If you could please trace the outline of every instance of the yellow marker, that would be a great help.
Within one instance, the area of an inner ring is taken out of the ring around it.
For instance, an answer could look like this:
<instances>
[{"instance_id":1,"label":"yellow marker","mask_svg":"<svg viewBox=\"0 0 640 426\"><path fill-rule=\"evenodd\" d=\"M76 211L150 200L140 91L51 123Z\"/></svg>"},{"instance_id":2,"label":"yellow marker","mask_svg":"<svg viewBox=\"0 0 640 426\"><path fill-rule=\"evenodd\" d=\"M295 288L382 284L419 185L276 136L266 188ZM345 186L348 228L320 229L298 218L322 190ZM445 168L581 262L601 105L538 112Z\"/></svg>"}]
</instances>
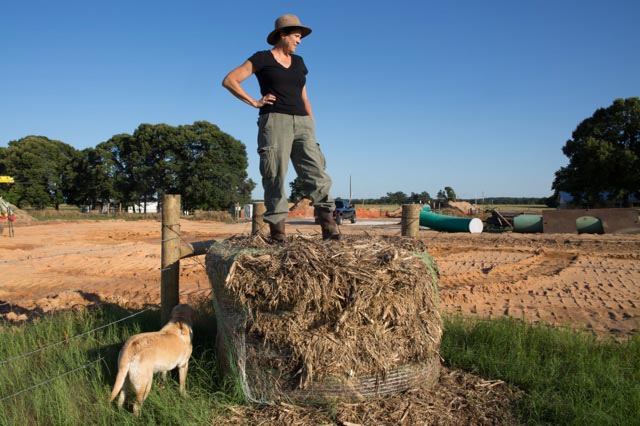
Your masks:
<instances>
[{"instance_id":1,"label":"yellow marker","mask_svg":"<svg viewBox=\"0 0 640 426\"><path fill-rule=\"evenodd\" d=\"M12 177L8 176L0 176L0 183L14 183L14 179Z\"/></svg>"}]
</instances>

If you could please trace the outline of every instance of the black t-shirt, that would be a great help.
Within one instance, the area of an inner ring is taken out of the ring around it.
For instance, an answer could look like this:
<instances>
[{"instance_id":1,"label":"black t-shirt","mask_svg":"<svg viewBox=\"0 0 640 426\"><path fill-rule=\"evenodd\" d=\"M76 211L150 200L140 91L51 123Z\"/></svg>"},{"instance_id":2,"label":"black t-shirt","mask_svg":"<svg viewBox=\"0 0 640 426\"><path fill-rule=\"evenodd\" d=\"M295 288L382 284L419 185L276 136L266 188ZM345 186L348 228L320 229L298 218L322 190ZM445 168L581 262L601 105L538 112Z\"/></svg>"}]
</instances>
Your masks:
<instances>
[{"instance_id":1,"label":"black t-shirt","mask_svg":"<svg viewBox=\"0 0 640 426\"><path fill-rule=\"evenodd\" d=\"M253 65L254 71L259 83L262 96L270 93L276 96L276 102L272 105L266 105L260 108L260 115L272 112L282 113L294 115L308 115L302 99L302 90L306 83L306 75L308 71L302 58L297 55L292 55L291 67L287 68L283 67L274 57L270 50L257 52L248 59Z\"/></svg>"}]
</instances>

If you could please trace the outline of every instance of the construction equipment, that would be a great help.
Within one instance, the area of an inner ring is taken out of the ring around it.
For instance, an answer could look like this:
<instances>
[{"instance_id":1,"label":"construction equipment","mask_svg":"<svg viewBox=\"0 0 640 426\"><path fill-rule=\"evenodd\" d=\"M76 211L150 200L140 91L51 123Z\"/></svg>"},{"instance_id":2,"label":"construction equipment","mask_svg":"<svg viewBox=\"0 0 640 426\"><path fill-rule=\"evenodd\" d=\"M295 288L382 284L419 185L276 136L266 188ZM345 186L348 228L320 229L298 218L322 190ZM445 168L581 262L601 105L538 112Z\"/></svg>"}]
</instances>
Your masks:
<instances>
[{"instance_id":1,"label":"construction equipment","mask_svg":"<svg viewBox=\"0 0 640 426\"><path fill-rule=\"evenodd\" d=\"M11 183L15 183L13 177L9 176L0 176L0 183L4 183L8 184Z\"/></svg>"}]
</instances>

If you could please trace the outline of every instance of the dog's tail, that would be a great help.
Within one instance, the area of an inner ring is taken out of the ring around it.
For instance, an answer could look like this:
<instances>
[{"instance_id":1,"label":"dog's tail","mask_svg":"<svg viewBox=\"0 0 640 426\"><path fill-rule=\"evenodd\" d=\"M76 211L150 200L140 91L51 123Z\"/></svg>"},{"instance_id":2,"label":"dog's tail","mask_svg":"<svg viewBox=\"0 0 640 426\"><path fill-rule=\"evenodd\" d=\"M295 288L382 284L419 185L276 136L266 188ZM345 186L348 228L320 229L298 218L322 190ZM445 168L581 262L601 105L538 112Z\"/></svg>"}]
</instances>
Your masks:
<instances>
[{"instance_id":1,"label":"dog's tail","mask_svg":"<svg viewBox=\"0 0 640 426\"><path fill-rule=\"evenodd\" d=\"M124 359L129 357L120 357L118 364L118 371L114 385L113 389L110 396L110 402L112 402L121 391L126 379L127 375L129 371L130 363L130 359Z\"/></svg>"}]
</instances>

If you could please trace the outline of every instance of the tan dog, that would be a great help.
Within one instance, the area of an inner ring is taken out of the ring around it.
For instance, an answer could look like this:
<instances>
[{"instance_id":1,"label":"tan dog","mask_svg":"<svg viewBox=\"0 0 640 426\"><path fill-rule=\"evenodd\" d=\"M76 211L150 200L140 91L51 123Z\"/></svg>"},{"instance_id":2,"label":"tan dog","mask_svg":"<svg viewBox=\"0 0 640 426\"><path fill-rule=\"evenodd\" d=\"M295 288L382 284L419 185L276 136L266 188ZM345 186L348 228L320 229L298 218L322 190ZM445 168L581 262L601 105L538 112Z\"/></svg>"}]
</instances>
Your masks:
<instances>
[{"instance_id":1,"label":"tan dog","mask_svg":"<svg viewBox=\"0 0 640 426\"><path fill-rule=\"evenodd\" d=\"M172 309L170 321L159 331L155 332L142 333L130 337L125 343L119 354L118 367L118 372L110 398L112 402L119 393L118 407L122 407L125 399L125 382L127 378L136 395L136 399L133 406L133 412L137 416L142 405L150 391L154 372L162 372L166 378L166 372L178 367L179 371L179 384L181 395L186 396L185 386L188 364L192 351L192 320L195 312L188 304L179 304Z\"/></svg>"}]
</instances>

